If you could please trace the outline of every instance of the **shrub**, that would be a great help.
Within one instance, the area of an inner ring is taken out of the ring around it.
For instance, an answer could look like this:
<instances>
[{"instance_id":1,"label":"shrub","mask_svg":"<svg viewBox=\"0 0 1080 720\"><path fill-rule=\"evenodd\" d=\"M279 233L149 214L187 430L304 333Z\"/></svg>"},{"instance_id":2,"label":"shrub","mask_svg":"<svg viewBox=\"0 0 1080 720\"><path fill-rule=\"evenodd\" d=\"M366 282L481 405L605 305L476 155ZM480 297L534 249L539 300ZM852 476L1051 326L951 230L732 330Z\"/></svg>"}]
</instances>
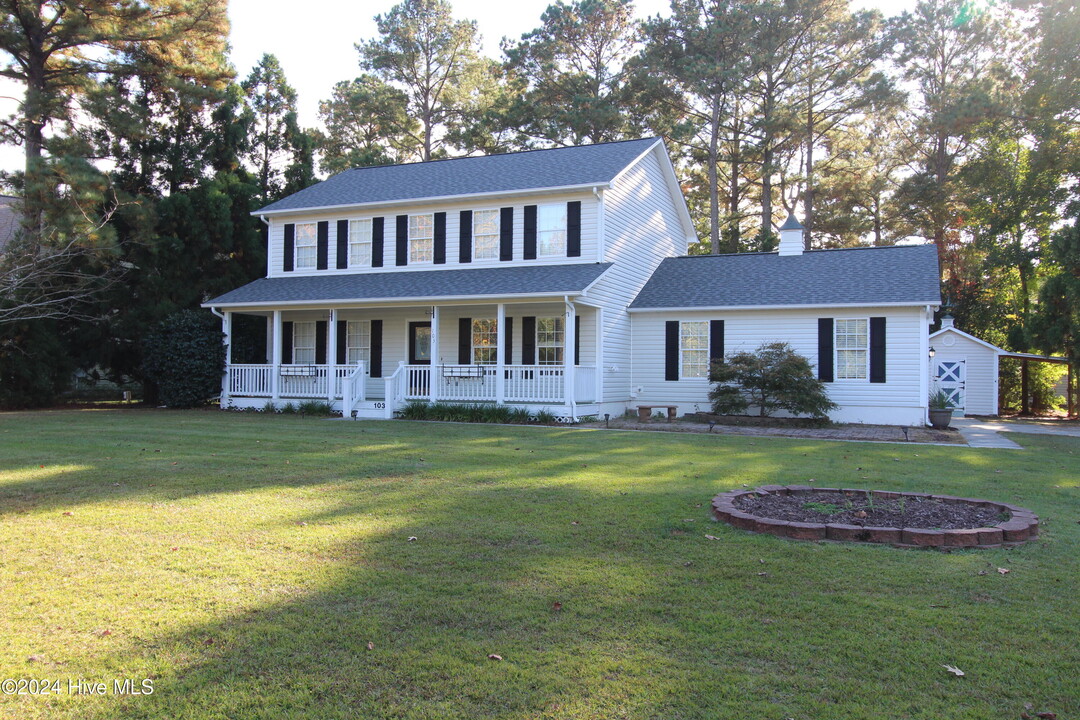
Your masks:
<instances>
[{"instance_id":1,"label":"shrub","mask_svg":"<svg viewBox=\"0 0 1080 720\"><path fill-rule=\"evenodd\" d=\"M193 407L204 404L220 393L225 364L224 336L217 320L212 314L193 310L185 310L167 317L145 338L143 368L148 379L158 385L160 402L169 407L180 408Z\"/></svg>"},{"instance_id":2,"label":"shrub","mask_svg":"<svg viewBox=\"0 0 1080 720\"><path fill-rule=\"evenodd\" d=\"M326 416L330 416L334 414L333 406L328 402L320 400L307 400L299 404L297 409L299 413L303 415Z\"/></svg>"},{"instance_id":3,"label":"shrub","mask_svg":"<svg viewBox=\"0 0 1080 720\"><path fill-rule=\"evenodd\" d=\"M785 410L795 415L825 416L837 405L828 399L824 384L816 378L808 360L794 351L786 342L763 343L752 352L740 352L728 355L725 362L712 364L709 380L715 384L709 395L714 412L721 414L743 414L752 406L757 407L762 418L778 410Z\"/></svg>"},{"instance_id":4,"label":"shrub","mask_svg":"<svg viewBox=\"0 0 1080 720\"><path fill-rule=\"evenodd\" d=\"M37 320L10 323L0 326L0 409L18 409L44 406L53 403L57 397L69 384L73 368L68 352L55 326L51 321Z\"/></svg>"}]
</instances>

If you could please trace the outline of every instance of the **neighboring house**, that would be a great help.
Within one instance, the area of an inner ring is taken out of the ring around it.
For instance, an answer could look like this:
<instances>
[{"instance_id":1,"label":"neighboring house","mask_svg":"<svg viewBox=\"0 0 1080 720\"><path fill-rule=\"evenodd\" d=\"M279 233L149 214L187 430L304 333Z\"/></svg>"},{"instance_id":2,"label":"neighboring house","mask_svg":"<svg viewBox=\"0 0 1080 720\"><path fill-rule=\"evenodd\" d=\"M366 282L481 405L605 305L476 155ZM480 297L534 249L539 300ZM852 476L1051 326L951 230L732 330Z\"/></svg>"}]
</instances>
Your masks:
<instances>
[{"instance_id":1,"label":"neighboring house","mask_svg":"<svg viewBox=\"0 0 1080 720\"><path fill-rule=\"evenodd\" d=\"M787 340L833 378L829 386L841 420L921 425L925 417L928 377L927 330L938 300L936 256L932 247L803 252L791 240L799 231L786 226L780 253L680 258L697 238L663 141L645 139L587 146L349 170L257 211L269 228L268 276L203 304L221 314L227 337L237 312L266 318L266 356L257 364L229 364L222 391L222 406L253 407L309 399L327 400L346 415L388 417L410 399L501 403L545 409L563 418L619 413L638 404L676 403L682 413L707 407L707 366L710 358L767 340Z\"/></svg>"},{"instance_id":2,"label":"neighboring house","mask_svg":"<svg viewBox=\"0 0 1080 720\"><path fill-rule=\"evenodd\" d=\"M14 238L20 227L22 217L19 206L21 198L0 195L0 255L4 254L6 248Z\"/></svg>"}]
</instances>

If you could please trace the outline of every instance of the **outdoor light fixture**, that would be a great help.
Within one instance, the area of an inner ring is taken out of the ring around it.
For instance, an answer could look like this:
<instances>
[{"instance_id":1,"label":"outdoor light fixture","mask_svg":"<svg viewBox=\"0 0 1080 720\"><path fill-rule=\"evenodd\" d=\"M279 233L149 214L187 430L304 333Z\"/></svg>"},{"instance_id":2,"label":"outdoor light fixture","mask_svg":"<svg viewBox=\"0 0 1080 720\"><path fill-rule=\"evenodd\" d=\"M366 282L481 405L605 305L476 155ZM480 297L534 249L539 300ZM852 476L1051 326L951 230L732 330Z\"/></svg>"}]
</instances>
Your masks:
<instances>
[{"instance_id":1,"label":"outdoor light fixture","mask_svg":"<svg viewBox=\"0 0 1080 720\"><path fill-rule=\"evenodd\" d=\"M604 414L605 420L605 426L609 428L610 413L606 413Z\"/></svg>"},{"instance_id":2,"label":"outdoor light fixture","mask_svg":"<svg viewBox=\"0 0 1080 720\"><path fill-rule=\"evenodd\" d=\"M715 421L710 420L708 424L709 424L709 431L711 434L715 425Z\"/></svg>"},{"instance_id":3,"label":"outdoor light fixture","mask_svg":"<svg viewBox=\"0 0 1080 720\"><path fill-rule=\"evenodd\" d=\"M928 355L931 360L935 357L936 353L936 352L933 346L930 346L929 349Z\"/></svg>"}]
</instances>

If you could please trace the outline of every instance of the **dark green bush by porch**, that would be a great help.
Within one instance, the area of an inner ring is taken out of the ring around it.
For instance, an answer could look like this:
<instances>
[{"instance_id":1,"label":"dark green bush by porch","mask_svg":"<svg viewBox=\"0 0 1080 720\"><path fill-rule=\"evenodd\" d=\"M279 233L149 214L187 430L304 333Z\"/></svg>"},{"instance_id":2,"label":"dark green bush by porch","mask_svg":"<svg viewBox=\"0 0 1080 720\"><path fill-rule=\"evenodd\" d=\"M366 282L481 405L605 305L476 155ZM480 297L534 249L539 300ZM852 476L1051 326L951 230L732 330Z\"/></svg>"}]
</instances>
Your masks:
<instances>
[{"instance_id":1,"label":"dark green bush by porch","mask_svg":"<svg viewBox=\"0 0 1080 720\"><path fill-rule=\"evenodd\" d=\"M225 349L219 320L208 312L186 310L174 314L162 321L144 341L144 354L143 369L148 379L157 385L160 402L166 406L176 408L196 407L207 403L220 393L222 377L225 371Z\"/></svg>"},{"instance_id":2,"label":"dark green bush by porch","mask_svg":"<svg viewBox=\"0 0 1080 720\"><path fill-rule=\"evenodd\" d=\"M400 418L410 420L429 420L453 422L519 424L549 424L555 421L555 416L548 412L542 410L533 415L527 408L515 408L487 403L479 404L431 403L423 400L409 402L399 412Z\"/></svg>"},{"instance_id":3,"label":"dark green bush by porch","mask_svg":"<svg viewBox=\"0 0 1080 720\"><path fill-rule=\"evenodd\" d=\"M789 344L782 342L764 343L755 350L739 352L728 355L725 362L713 364L710 370L710 380L714 385L709 394L714 412L724 415L745 413L751 407L756 407L760 416L765 417L780 409L794 414L822 418L837 406L827 396L824 384L816 378L808 359L797 353Z\"/></svg>"}]
</instances>

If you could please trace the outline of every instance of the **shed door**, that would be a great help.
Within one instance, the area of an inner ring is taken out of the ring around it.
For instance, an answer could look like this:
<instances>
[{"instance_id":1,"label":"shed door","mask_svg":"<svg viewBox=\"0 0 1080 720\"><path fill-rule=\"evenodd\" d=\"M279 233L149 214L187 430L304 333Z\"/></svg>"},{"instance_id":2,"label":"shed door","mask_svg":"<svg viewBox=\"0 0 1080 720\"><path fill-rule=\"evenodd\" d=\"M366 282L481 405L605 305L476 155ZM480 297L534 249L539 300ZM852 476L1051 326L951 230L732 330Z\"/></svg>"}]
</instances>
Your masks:
<instances>
[{"instance_id":1,"label":"shed door","mask_svg":"<svg viewBox=\"0 0 1080 720\"><path fill-rule=\"evenodd\" d=\"M955 409L953 414L964 415L965 404L966 360L939 360L937 366L936 379L939 387L947 394Z\"/></svg>"}]
</instances>

